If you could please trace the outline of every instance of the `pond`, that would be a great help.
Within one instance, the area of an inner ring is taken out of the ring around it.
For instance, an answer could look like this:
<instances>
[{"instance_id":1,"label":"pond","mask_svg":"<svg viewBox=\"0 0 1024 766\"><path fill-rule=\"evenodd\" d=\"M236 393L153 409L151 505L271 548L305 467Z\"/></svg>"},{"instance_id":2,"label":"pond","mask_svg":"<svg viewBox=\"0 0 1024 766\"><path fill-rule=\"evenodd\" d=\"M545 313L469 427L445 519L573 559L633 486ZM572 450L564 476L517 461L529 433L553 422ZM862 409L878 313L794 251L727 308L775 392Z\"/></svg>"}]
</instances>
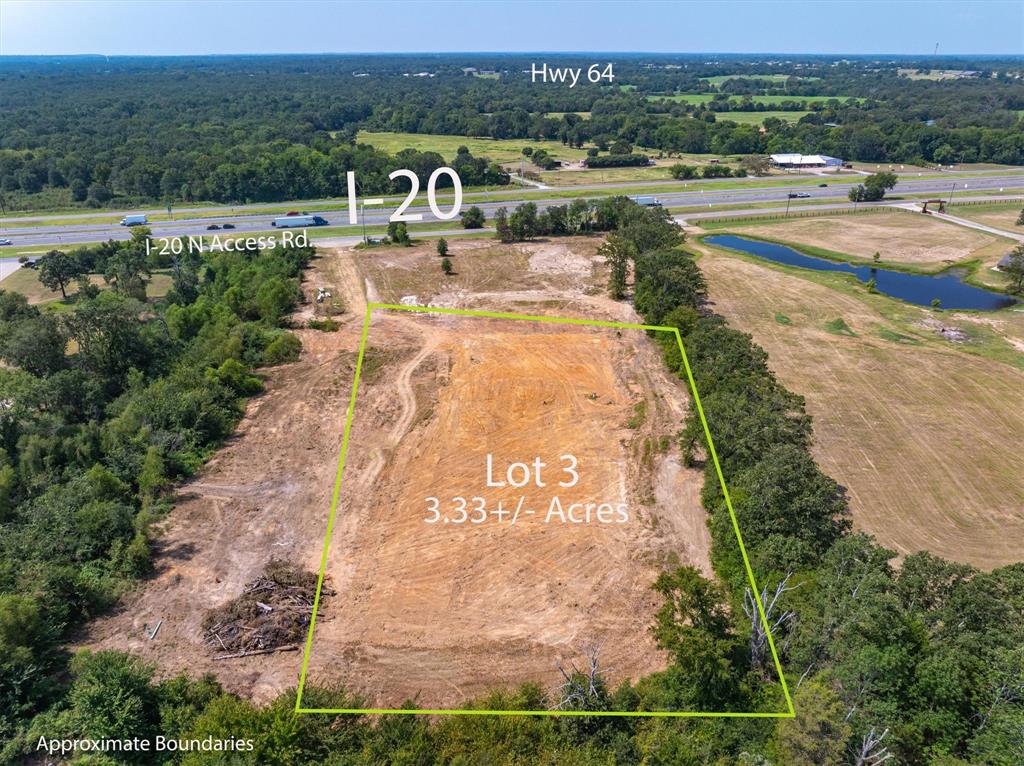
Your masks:
<instances>
[{"instance_id":1,"label":"pond","mask_svg":"<svg viewBox=\"0 0 1024 766\"><path fill-rule=\"evenodd\" d=\"M858 266L807 255L784 245L750 239L733 235L714 235L703 238L706 243L736 250L785 265L809 269L853 274L860 281L866 283L873 278L878 292L916 305L930 307L934 299L938 298L943 309L996 310L1015 304L1016 300L1005 295L963 283L962 274L950 273L935 275L913 274L867 266Z\"/></svg>"}]
</instances>

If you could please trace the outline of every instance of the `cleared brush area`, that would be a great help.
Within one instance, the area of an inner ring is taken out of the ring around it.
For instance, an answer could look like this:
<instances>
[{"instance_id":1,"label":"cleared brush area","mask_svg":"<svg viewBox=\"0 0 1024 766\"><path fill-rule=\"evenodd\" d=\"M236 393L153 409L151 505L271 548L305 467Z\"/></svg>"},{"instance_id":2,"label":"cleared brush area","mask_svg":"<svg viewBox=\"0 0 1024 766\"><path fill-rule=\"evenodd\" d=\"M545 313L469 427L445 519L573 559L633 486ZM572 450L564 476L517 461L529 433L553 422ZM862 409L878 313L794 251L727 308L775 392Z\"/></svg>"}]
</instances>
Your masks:
<instances>
[{"instance_id":1,"label":"cleared brush area","mask_svg":"<svg viewBox=\"0 0 1024 766\"><path fill-rule=\"evenodd\" d=\"M453 238L448 241L448 253L455 273L447 277L442 271L434 240L425 240L412 247L382 247L356 251L354 255L374 286L381 300L394 303L415 297L415 303L425 305L430 302L453 307L474 295L513 291L573 290L595 292L601 288L592 287L592 273L600 265L595 253L602 239L595 237L556 238L525 244L502 244L494 240L465 240Z\"/></svg>"},{"instance_id":2,"label":"cleared brush area","mask_svg":"<svg viewBox=\"0 0 1024 766\"><path fill-rule=\"evenodd\" d=\"M959 344L943 339L926 321L963 327L973 334L983 325L1005 332L1019 327L1019 314L979 316L937 314L912 307L899 307L900 320L874 309L878 297L859 298L795 274L705 248L700 264L707 278L714 307L736 327L750 333L768 352L770 365L789 389L804 396L815 423L815 456L825 471L848 489L855 524L901 554L924 550L989 569L1019 560L1024 530L1024 453L1015 447L1024 431L1024 370L967 352L971 342ZM834 333L838 317L851 332Z\"/></svg>"},{"instance_id":3,"label":"cleared brush area","mask_svg":"<svg viewBox=\"0 0 1024 766\"><path fill-rule=\"evenodd\" d=\"M666 660L647 629L659 602L651 587L666 561L684 561L707 570L707 527L699 503L700 473L682 467L672 438L687 404L684 390L660 366L658 355L641 331L553 326L529 321L433 316L383 310L371 321L370 343L399 329L422 333L422 351L386 382L388 399L401 407L381 424L371 402L357 405L327 569L339 592L330 602L339 619L317 623L308 671L313 680L338 680L375 703L393 707L414 696L425 707L444 707L498 685L532 682L547 686L557 682L556 664L573 662L585 645L598 644L612 684L663 668ZM488 454L499 464L538 457L547 467L545 487L485 484ZM615 522L564 522L547 516L555 497L564 508L605 505L627 509ZM566 453L578 460L578 482L561 485ZM427 523L433 503L447 522ZM460 503L468 508L472 521L458 522Z\"/></svg>"}]
</instances>

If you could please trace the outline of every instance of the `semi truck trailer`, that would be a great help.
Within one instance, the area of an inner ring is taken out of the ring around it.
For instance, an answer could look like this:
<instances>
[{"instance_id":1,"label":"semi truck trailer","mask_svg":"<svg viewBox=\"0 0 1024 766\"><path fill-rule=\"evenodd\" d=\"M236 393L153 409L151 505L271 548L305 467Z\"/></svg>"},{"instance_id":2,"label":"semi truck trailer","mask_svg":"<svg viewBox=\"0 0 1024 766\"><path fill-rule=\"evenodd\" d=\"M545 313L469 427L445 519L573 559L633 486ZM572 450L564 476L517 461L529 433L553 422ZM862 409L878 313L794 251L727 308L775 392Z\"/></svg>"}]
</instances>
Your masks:
<instances>
[{"instance_id":1,"label":"semi truck trailer","mask_svg":"<svg viewBox=\"0 0 1024 766\"><path fill-rule=\"evenodd\" d=\"M271 224L274 228L290 228L328 225L328 221L319 216L311 215L297 215L295 216L287 216L274 219Z\"/></svg>"}]
</instances>

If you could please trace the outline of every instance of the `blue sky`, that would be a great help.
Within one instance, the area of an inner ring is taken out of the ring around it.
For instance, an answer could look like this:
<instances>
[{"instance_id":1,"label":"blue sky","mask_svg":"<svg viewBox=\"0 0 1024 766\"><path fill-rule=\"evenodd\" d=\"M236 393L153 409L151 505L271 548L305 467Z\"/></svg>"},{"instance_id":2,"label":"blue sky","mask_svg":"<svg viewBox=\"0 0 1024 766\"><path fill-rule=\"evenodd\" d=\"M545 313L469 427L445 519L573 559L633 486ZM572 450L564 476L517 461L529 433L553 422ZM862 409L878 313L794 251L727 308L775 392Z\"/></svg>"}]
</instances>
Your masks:
<instances>
[{"instance_id":1,"label":"blue sky","mask_svg":"<svg viewBox=\"0 0 1024 766\"><path fill-rule=\"evenodd\" d=\"M671 0L664 2L560 2L556 0L505 2L397 2L263 1L185 0L114 1L62 0L0 0L0 54L153 54L475 51L603 51L898 54L930 55L938 42L940 54L1024 54L1024 3L1019 0L858 0L694 2Z\"/></svg>"}]
</instances>

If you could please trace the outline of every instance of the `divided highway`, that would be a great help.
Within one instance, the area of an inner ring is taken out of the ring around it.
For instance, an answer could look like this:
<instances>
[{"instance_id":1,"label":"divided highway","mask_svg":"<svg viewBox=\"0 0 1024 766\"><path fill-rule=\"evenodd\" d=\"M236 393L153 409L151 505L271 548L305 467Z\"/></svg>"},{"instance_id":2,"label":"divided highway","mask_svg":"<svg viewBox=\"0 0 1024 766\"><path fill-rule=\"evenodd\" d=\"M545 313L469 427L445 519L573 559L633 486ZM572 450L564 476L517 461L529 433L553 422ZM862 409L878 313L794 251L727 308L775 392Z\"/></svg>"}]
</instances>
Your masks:
<instances>
[{"instance_id":1,"label":"divided highway","mask_svg":"<svg viewBox=\"0 0 1024 766\"><path fill-rule=\"evenodd\" d=\"M694 190L657 192L659 181L649 185L651 191L665 207L681 207L775 203L785 205L789 193L800 193L822 202L845 202L849 189L861 179L838 182L826 177L821 179L828 187L783 185L770 187L718 189L696 185ZM82 216L81 222L44 226L5 225L0 236L11 239L14 248L47 245L59 246L128 238L131 230L114 223L88 223L88 216ZM234 214L227 208L202 208L206 212L224 211L224 215L151 223L150 228L154 237L206 235L208 225L230 223L236 227L228 232L232 235L271 230L271 219L284 213L245 214L243 206ZM1006 189L1024 188L1024 174L1008 175L976 176L968 178L912 179L900 180L892 194L933 194L946 199L955 180L957 191L990 191L995 195ZM528 190L492 192L497 201L463 203L463 210L472 203L484 210L490 218L499 207L513 209L524 201L513 196ZM398 203L389 201L386 208L365 208L365 223L368 227L385 225ZM347 204L339 202L338 207L315 212L329 221L332 227L350 226ZM540 207L571 202L573 198L559 196L570 189L549 189L549 195L541 199L529 199ZM457 221L440 222L426 206L408 208L406 212L423 214L423 222L437 221L441 226L457 226ZM623 184L609 184L587 188L599 195L613 194ZM307 203L282 203L281 210L308 204L324 204L311 201ZM358 234L363 221L352 227L352 235ZM734 215L743 211L731 210L720 215ZM705 217L700 214L690 214L687 218ZM66 221L71 216L53 216ZM637 188L643 184L630 184L630 188ZM770 212L754 208L752 212ZM35 221L46 220L36 216Z\"/></svg>"}]
</instances>

